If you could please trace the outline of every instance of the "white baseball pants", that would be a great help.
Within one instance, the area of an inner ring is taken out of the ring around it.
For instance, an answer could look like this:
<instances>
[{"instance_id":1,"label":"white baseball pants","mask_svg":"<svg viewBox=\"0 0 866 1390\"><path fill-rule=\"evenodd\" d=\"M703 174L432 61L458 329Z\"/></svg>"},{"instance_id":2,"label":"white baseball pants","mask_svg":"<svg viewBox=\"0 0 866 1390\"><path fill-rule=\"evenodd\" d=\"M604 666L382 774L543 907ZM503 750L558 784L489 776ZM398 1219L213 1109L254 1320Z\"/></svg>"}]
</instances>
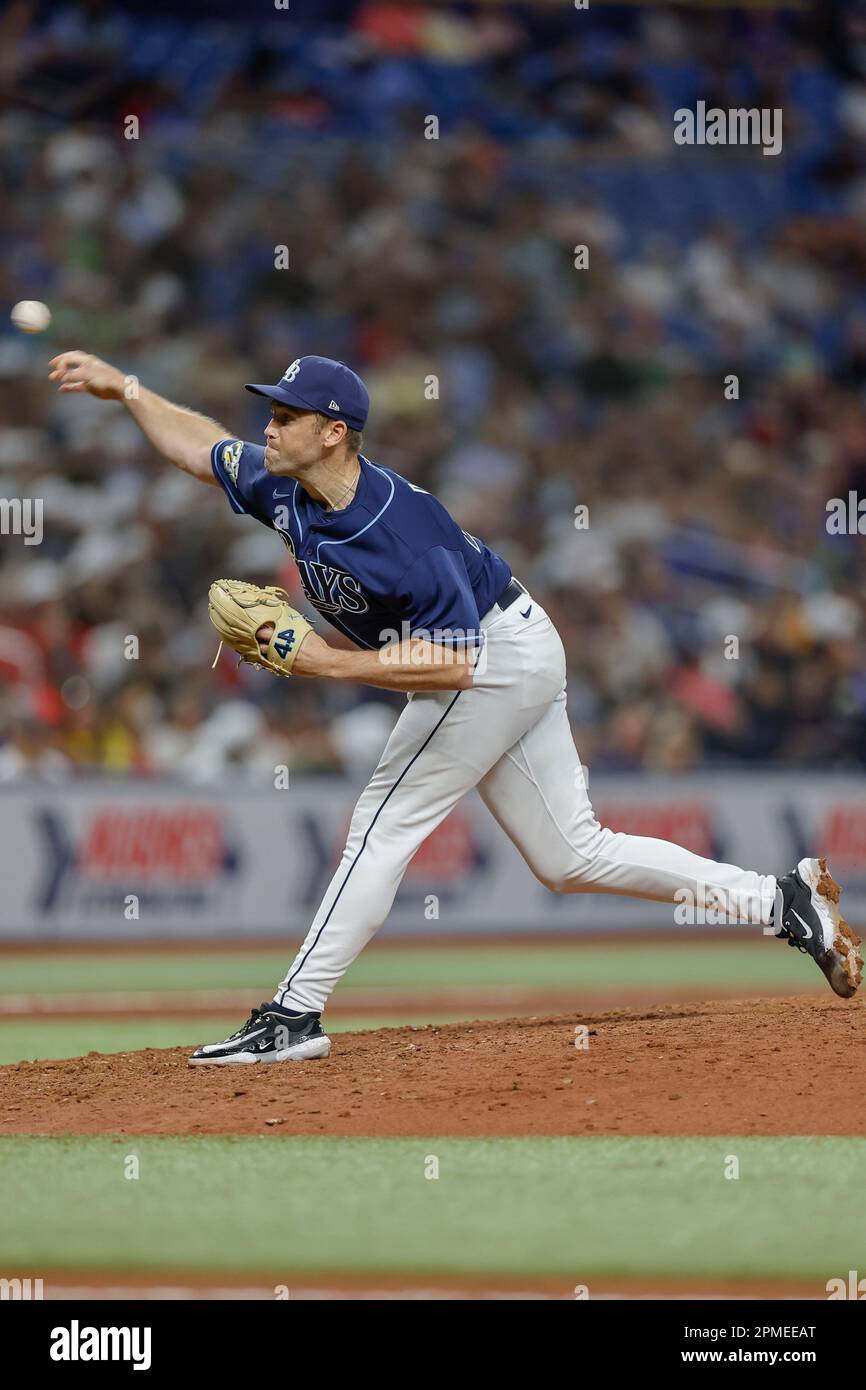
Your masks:
<instances>
[{"instance_id":1,"label":"white baseball pants","mask_svg":"<svg viewBox=\"0 0 866 1390\"><path fill-rule=\"evenodd\" d=\"M600 826L594 816L566 712L566 662L561 639L545 611L527 594L502 612L496 605L481 623L486 632L486 648L471 690L410 694L371 779L356 805L344 853L302 946L274 998L289 1009L321 1012L334 986L387 917L410 859L466 792L475 788L539 880L553 891L610 893L667 902L710 900L749 905L735 914L735 920L769 923L776 887L776 878L708 860L668 841L617 833Z\"/></svg>"}]
</instances>

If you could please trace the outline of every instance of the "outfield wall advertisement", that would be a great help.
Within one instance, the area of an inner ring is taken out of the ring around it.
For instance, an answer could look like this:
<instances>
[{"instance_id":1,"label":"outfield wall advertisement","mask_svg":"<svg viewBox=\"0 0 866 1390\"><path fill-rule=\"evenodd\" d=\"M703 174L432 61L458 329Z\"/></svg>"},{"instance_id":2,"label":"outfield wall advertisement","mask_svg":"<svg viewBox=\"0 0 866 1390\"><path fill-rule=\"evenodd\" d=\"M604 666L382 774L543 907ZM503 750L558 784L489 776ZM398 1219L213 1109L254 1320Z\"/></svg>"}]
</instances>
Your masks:
<instances>
[{"instance_id":1,"label":"outfield wall advertisement","mask_svg":"<svg viewBox=\"0 0 866 1390\"><path fill-rule=\"evenodd\" d=\"M340 781L296 779L288 789L263 795L229 788L205 791L143 782L11 786L0 791L0 939L42 939L270 936L303 935L340 860L357 789ZM861 778L724 774L665 780L625 776L593 778L591 791L598 818L612 829L675 840L700 854L768 872L784 871L806 853L826 853L845 891L846 915L856 924L866 923L866 789ZM648 929L671 929L684 924L672 907L598 895L555 895L538 882L474 793L460 804L412 860L386 929L391 934Z\"/></svg>"}]
</instances>

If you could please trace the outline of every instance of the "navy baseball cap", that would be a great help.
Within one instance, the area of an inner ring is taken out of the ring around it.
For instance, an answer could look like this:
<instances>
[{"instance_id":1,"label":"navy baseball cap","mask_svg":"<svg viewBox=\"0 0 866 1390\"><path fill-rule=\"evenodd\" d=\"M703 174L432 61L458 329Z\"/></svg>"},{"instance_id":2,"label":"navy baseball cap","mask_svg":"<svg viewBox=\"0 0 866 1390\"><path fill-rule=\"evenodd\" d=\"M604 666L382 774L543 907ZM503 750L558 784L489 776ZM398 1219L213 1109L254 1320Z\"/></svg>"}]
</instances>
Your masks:
<instances>
[{"instance_id":1,"label":"navy baseball cap","mask_svg":"<svg viewBox=\"0 0 866 1390\"><path fill-rule=\"evenodd\" d=\"M342 420L352 429L363 430L369 411L369 393L361 378L344 363L323 357L310 355L299 358L292 362L279 382L272 385L246 383L246 390L300 410L318 412L334 419Z\"/></svg>"}]
</instances>

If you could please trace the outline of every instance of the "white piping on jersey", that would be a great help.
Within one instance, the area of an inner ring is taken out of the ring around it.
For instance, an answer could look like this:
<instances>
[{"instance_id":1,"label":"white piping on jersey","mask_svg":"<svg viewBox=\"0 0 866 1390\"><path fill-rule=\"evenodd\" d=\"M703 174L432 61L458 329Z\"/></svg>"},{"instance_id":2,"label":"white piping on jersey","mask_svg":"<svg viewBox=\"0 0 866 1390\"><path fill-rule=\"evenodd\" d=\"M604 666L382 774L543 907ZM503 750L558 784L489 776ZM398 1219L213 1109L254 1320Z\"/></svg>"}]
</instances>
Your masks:
<instances>
[{"instance_id":1,"label":"white piping on jersey","mask_svg":"<svg viewBox=\"0 0 866 1390\"><path fill-rule=\"evenodd\" d=\"M376 650L375 644L368 643L343 625L337 617L333 614L323 614L330 623L336 626L355 643L359 643L369 650ZM298 484L296 479L292 495L292 501L293 509L298 529L299 547L303 537L303 530L298 513L296 503L296 499ZM334 543L339 544L344 542L321 542L324 543ZM318 559L318 548L317 550L317 561ZM355 539L353 537L348 539Z\"/></svg>"},{"instance_id":2,"label":"white piping on jersey","mask_svg":"<svg viewBox=\"0 0 866 1390\"><path fill-rule=\"evenodd\" d=\"M394 495L395 487L393 479L389 478L386 472L362 456L360 456L363 462L387 478L390 486L390 495L378 514L352 536L339 540L321 540L317 547L317 562L319 561L321 547L326 544L332 546L345 544L357 539L375 524L389 507Z\"/></svg>"}]
</instances>

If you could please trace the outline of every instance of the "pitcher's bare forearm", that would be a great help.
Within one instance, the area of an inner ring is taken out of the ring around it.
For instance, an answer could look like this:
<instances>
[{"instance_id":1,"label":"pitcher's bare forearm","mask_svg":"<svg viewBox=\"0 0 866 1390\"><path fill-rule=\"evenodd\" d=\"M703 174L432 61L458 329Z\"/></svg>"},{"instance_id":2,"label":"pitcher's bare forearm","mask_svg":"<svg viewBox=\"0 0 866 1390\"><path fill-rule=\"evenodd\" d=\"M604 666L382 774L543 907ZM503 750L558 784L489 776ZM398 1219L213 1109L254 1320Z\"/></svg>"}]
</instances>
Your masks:
<instances>
[{"instance_id":1,"label":"pitcher's bare forearm","mask_svg":"<svg viewBox=\"0 0 866 1390\"><path fill-rule=\"evenodd\" d=\"M454 690L469 689L473 683L473 655L421 639L413 639L376 651L357 651L333 647L311 632L304 640L293 667L293 674L323 677L360 683L400 692Z\"/></svg>"},{"instance_id":2,"label":"pitcher's bare forearm","mask_svg":"<svg viewBox=\"0 0 866 1390\"><path fill-rule=\"evenodd\" d=\"M178 467L205 482L219 486L211 468L211 449L220 440L231 436L231 432L217 422L196 412L168 401L147 388L140 388L137 399L123 400L125 407L157 451Z\"/></svg>"},{"instance_id":3,"label":"pitcher's bare forearm","mask_svg":"<svg viewBox=\"0 0 866 1390\"><path fill-rule=\"evenodd\" d=\"M125 376L117 367L81 350L69 350L51 359L49 379L56 381L61 393L88 393L100 399L117 401L124 405L150 442L169 461L202 481L217 485L211 466L211 450L219 440L231 436L231 432L219 423L185 407L177 405L140 386L130 391L131 378Z\"/></svg>"}]
</instances>

